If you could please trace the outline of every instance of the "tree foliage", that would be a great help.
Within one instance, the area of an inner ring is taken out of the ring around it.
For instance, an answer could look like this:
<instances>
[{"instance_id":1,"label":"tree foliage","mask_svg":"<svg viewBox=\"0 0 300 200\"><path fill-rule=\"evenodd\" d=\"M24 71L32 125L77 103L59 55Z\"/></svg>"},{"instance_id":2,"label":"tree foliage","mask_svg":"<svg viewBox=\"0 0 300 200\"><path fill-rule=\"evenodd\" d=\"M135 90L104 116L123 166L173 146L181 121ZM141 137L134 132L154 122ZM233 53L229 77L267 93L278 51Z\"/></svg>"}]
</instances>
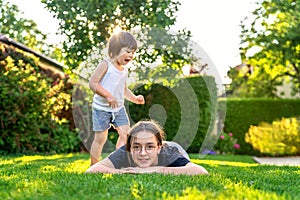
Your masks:
<instances>
[{"instance_id":1,"label":"tree foliage","mask_svg":"<svg viewBox=\"0 0 300 200\"><path fill-rule=\"evenodd\" d=\"M50 52L48 46L44 42L48 35L43 34L38 28L36 23L34 21L26 19L21 17L22 12L18 8L17 6L10 3L5 0L0 0L0 6L1 4L0 13L0 33L5 35L10 38L14 39L14 40L23 44L34 50L47 54Z\"/></svg>"},{"instance_id":2,"label":"tree foliage","mask_svg":"<svg viewBox=\"0 0 300 200\"><path fill-rule=\"evenodd\" d=\"M192 62L195 58L190 55L191 49L187 47L190 36L190 31L183 30L178 34L173 34L168 31L175 22L176 18L175 14L180 4L178 1L166 0L154 0L150 1L144 0L118 0L114 1L106 0L96 0L92 1L80 0L42 0L46 7L60 22L60 33L66 35L67 39L63 44L63 49L66 59L66 63L70 68L75 69L84 61L87 61L92 52L96 52L104 48L105 43L115 28L119 27L124 30L130 31L134 33L140 43L138 51L134 70L141 70L145 76L154 78L165 75L171 77L179 72L178 71L184 64ZM158 59L162 61L155 70L148 70L145 66L150 63L156 62Z\"/></svg>"},{"instance_id":3,"label":"tree foliage","mask_svg":"<svg viewBox=\"0 0 300 200\"><path fill-rule=\"evenodd\" d=\"M232 79L232 83L230 84L230 88L229 90L233 93L229 96L240 97L258 97L277 98L276 90L276 86L283 84L278 79L274 79L271 77L269 65L260 65L254 67L250 65L242 64L230 69L227 74ZM265 59L263 60L266 62L269 60ZM259 64L263 63L261 59Z\"/></svg>"},{"instance_id":4,"label":"tree foliage","mask_svg":"<svg viewBox=\"0 0 300 200\"><path fill-rule=\"evenodd\" d=\"M244 93L253 96L259 96L272 97L276 96L276 86L283 84L283 82L292 82L293 86L294 92L299 94L300 90L300 6L300 0L288 0L284 1L276 0L264 0L257 3L257 8L252 12L252 16L245 19L241 25L242 29L241 36L241 55L244 62L252 66L254 69L253 73L245 78L243 74L239 76L232 69L229 75L240 81L239 86L244 87ZM259 90L258 88L263 88Z\"/></svg>"}]
</instances>

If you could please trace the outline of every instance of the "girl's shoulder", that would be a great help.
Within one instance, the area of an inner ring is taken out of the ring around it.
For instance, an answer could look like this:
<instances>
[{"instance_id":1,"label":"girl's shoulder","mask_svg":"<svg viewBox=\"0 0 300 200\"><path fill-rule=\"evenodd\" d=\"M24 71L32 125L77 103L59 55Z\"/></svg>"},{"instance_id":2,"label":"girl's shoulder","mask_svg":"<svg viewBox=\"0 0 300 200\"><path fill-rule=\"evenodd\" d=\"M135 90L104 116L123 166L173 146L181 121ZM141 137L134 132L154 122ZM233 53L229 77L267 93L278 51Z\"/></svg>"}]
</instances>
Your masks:
<instances>
[{"instance_id":1,"label":"girl's shoulder","mask_svg":"<svg viewBox=\"0 0 300 200\"><path fill-rule=\"evenodd\" d=\"M172 154L175 151L177 151L186 158L189 159L190 159L187 153L182 146L175 142L171 141L163 141L163 146L162 146L164 153L168 154Z\"/></svg>"},{"instance_id":2,"label":"girl's shoulder","mask_svg":"<svg viewBox=\"0 0 300 200\"><path fill-rule=\"evenodd\" d=\"M109 154L107 158L111 161L116 169L119 169L123 167L128 167L130 166L128 158L128 152L126 151L126 147L125 145L121 147L113 152Z\"/></svg>"}]
</instances>

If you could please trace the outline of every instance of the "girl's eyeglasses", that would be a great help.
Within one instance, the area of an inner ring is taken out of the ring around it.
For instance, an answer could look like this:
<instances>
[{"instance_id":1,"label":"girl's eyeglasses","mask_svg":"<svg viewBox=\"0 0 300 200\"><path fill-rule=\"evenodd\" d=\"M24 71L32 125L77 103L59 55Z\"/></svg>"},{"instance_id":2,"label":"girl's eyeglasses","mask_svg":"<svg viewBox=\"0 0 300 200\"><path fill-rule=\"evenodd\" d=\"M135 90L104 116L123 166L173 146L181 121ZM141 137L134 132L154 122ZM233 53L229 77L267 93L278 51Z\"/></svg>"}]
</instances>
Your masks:
<instances>
[{"instance_id":1,"label":"girl's eyeglasses","mask_svg":"<svg viewBox=\"0 0 300 200\"><path fill-rule=\"evenodd\" d=\"M144 148L145 152L149 154L153 153L157 147L158 146L151 145L147 145L144 147L140 145L134 145L130 148L132 149L134 153L141 153L143 148Z\"/></svg>"}]
</instances>

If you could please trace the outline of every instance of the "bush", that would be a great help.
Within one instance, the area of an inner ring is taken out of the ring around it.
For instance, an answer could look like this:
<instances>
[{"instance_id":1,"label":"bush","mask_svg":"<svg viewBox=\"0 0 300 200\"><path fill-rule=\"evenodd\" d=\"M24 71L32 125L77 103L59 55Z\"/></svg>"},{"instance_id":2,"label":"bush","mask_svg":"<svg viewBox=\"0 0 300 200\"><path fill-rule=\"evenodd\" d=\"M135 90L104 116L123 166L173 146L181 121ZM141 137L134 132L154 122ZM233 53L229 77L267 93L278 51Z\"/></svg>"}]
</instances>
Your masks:
<instances>
[{"instance_id":1,"label":"bush","mask_svg":"<svg viewBox=\"0 0 300 200\"><path fill-rule=\"evenodd\" d=\"M222 132L220 136L219 137L217 144L214 146L214 150L218 152L220 154L234 154L237 149L240 149L240 145L237 142L237 140L231 132L229 133Z\"/></svg>"},{"instance_id":2,"label":"bush","mask_svg":"<svg viewBox=\"0 0 300 200\"><path fill-rule=\"evenodd\" d=\"M256 149L260 152L265 155L277 156L290 155L300 155L300 123L299 119L295 118L282 118L281 120L275 121L272 124L263 122L258 125L260 126L251 126L245 136L245 141L249 143Z\"/></svg>"},{"instance_id":3,"label":"bush","mask_svg":"<svg viewBox=\"0 0 300 200\"><path fill-rule=\"evenodd\" d=\"M68 110L71 106L71 96L66 89L67 77L61 77L55 73L53 76L47 76L47 71L43 70L39 67L39 60L30 54L25 53L21 51L5 45L0 44L0 108L0 124L1 128L0 143L0 150L8 153L25 152L66 152L75 150L79 145L79 138L77 134L69 130L68 121L60 116L63 110Z\"/></svg>"}]
</instances>

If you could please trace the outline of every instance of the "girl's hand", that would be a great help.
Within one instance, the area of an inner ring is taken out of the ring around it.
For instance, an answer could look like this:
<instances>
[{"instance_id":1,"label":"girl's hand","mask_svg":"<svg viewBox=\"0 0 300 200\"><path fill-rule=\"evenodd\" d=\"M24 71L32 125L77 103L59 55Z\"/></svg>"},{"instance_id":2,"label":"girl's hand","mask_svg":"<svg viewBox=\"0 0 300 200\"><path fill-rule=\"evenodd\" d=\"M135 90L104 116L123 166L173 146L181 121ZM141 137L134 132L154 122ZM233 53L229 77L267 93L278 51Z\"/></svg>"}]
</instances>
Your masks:
<instances>
[{"instance_id":1,"label":"girl's hand","mask_svg":"<svg viewBox=\"0 0 300 200\"><path fill-rule=\"evenodd\" d=\"M138 170L137 171L135 167L128 167L126 168L121 169L121 172L124 174L135 174L139 173Z\"/></svg>"},{"instance_id":2,"label":"girl's hand","mask_svg":"<svg viewBox=\"0 0 300 200\"><path fill-rule=\"evenodd\" d=\"M137 174L153 173L159 173L162 168L165 168L161 166L154 166L152 167L143 168L137 167L129 167L122 169L122 173Z\"/></svg>"}]
</instances>

